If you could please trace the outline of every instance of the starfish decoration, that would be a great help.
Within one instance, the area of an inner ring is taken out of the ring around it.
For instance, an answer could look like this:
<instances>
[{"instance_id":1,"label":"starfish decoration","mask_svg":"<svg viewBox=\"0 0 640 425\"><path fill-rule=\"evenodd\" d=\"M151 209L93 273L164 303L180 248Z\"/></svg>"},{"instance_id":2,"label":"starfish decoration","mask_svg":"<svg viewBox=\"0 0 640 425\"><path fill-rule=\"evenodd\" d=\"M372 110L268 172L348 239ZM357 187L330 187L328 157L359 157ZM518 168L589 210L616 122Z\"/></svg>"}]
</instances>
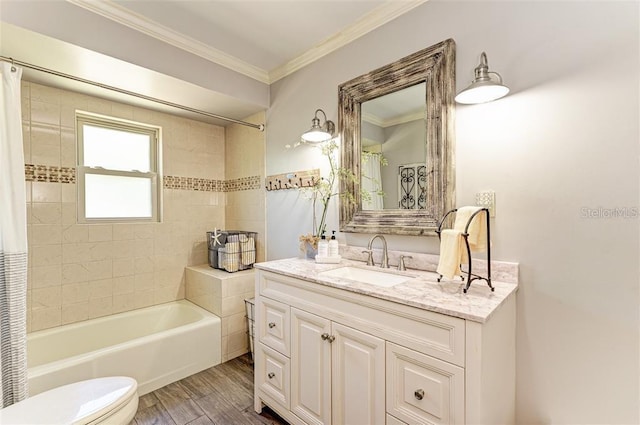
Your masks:
<instances>
[{"instance_id":1,"label":"starfish decoration","mask_svg":"<svg viewBox=\"0 0 640 425\"><path fill-rule=\"evenodd\" d=\"M214 228L214 231L211 236L213 243L214 246L222 245L221 244L219 240L219 239L221 235L218 231L217 228Z\"/></svg>"}]
</instances>

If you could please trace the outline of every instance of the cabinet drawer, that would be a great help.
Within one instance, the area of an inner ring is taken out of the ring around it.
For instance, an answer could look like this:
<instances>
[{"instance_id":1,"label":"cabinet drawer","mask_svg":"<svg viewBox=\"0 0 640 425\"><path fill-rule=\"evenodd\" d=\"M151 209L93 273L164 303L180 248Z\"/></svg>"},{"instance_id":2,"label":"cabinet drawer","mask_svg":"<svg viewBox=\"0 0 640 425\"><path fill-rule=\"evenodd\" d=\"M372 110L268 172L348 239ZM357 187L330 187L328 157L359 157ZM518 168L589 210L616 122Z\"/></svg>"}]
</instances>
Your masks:
<instances>
[{"instance_id":1,"label":"cabinet drawer","mask_svg":"<svg viewBox=\"0 0 640 425\"><path fill-rule=\"evenodd\" d=\"M394 417L391 415L387 414L386 417L386 425L407 425L407 424Z\"/></svg>"},{"instance_id":2,"label":"cabinet drawer","mask_svg":"<svg viewBox=\"0 0 640 425\"><path fill-rule=\"evenodd\" d=\"M256 387L270 397L287 409L290 409L290 361L288 357L284 356L278 352L267 347L262 344L258 344L255 369L255 379Z\"/></svg>"},{"instance_id":3,"label":"cabinet drawer","mask_svg":"<svg viewBox=\"0 0 640 425\"><path fill-rule=\"evenodd\" d=\"M464 370L457 366L391 343L387 343L387 378L386 385L387 395L386 400L388 413L409 424L464 424Z\"/></svg>"},{"instance_id":4,"label":"cabinet drawer","mask_svg":"<svg viewBox=\"0 0 640 425\"><path fill-rule=\"evenodd\" d=\"M264 297L259 297L257 301L257 321L258 337L260 342L287 356L290 356L290 306Z\"/></svg>"}]
</instances>

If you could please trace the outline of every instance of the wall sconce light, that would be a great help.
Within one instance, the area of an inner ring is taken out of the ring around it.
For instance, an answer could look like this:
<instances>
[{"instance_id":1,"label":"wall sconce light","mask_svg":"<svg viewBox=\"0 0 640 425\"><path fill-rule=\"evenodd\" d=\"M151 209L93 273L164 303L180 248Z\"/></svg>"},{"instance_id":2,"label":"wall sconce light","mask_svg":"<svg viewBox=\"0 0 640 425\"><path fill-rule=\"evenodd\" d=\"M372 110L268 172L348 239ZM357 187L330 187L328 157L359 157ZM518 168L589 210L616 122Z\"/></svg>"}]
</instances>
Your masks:
<instances>
[{"instance_id":1,"label":"wall sconce light","mask_svg":"<svg viewBox=\"0 0 640 425\"><path fill-rule=\"evenodd\" d=\"M475 77L471 84L459 93L455 98L456 102L464 104L476 104L489 102L503 97L509 93L509 88L503 84L501 76L495 72L489 72L488 67L488 63L486 53L482 51L480 63L475 69Z\"/></svg>"},{"instance_id":2,"label":"wall sconce light","mask_svg":"<svg viewBox=\"0 0 640 425\"><path fill-rule=\"evenodd\" d=\"M310 143L319 143L324 142L330 140L334 136L335 130L335 124L331 120L327 120L327 117L325 113L322 109L317 109L314 116L312 120L312 125L310 129L301 136L302 141ZM324 116L324 123L320 126L320 120L317 116L320 111Z\"/></svg>"}]
</instances>

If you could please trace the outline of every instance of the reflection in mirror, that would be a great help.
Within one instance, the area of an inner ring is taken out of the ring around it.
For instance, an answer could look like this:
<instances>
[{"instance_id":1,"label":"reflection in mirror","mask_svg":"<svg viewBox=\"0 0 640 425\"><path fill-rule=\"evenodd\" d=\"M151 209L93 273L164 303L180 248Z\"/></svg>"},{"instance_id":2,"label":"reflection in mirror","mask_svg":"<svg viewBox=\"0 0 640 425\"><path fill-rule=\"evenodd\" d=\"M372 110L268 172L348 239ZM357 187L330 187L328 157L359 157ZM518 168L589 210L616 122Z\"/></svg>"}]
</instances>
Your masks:
<instances>
[{"instance_id":1,"label":"reflection in mirror","mask_svg":"<svg viewBox=\"0 0 640 425\"><path fill-rule=\"evenodd\" d=\"M368 194L362 201L362 210L397 209L426 209L426 136L425 115L426 83L421 83L362 103L361 108L361 143L362 147L361 166L361 180L362 190Z\"/></svg>"},{"instance_id":2,"label":"reflection in mirror","mask_svg":"<svg viewBox=\"0 0 640 425\"><path fill-rule=\"evenodd\" d=\"M340 199L340 229L344 232L414 235L434 235L438 221L454 204L455 175L453 167L455 70L455 42L448 39L340 85L338 124L341 142L341 164L360 179L341 181L341 192L351 195ZM412 92L411 99L422 101L415 109L404 105Z\"/></svg>"}]
</instances>

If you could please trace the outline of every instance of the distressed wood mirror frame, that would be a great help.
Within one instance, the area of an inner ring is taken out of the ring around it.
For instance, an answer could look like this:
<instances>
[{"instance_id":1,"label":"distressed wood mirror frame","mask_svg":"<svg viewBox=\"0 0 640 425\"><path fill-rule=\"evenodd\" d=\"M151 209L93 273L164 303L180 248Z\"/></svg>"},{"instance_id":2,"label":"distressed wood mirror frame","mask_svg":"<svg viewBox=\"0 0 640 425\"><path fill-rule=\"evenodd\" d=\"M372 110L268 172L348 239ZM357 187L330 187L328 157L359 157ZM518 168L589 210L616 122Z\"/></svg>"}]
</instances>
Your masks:
<instances>
[{"instance_id":1,"label":"distressed wood mirror frame","mask_svg":"<svg viewBox=\"0 0 640 425\"><path fill-rule=\"evenodd\" d=\"M357 176L361 176L361 103L426 81L426 110L425 115L426 137L426 159L427 179L426 186L427 208L420 210L363 210L359 181L355 182L341 180L341 191L352 195L355 202L350 202L347 197L340 197L340 230L344 232L397 234L402 235L435 235L438 221L448 210L452 209L455 201L454 138L455 56L455 42L451 38L344 83L339 86L339 101L338 124L341 140L341 164Z\"/></svg>"}]
</instances>

